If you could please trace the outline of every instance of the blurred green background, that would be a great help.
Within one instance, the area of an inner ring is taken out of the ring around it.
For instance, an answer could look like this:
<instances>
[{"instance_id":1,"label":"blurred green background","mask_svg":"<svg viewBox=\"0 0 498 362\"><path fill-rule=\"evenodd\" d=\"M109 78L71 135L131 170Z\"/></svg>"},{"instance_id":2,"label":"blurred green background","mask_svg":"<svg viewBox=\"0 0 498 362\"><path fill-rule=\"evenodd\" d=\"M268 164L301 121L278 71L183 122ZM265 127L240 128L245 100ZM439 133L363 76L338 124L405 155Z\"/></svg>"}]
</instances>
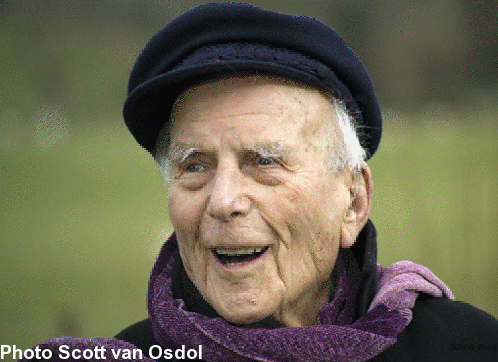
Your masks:
<instances>
[{"instance_id":1,"label":"blurred green background","mask_svg":"<svg viewBox=\"0 0 498 362\"><path fill-rule=\"evenodd\" d=\"M171 231L166 208L166 190L152 158L134 142L121 119L121 107L125 96L127 79L135 58L148 39L174 17L202 2L147 1L143 0L72 1L62 0L28 1L0 0L0 143L1 185L0 274L0 343L24 349L57 335L92 336L111 336L130 324L146 317L147 279L159 247ZM497 239L498 189L498 116L498 1L353 1L302 1L253 1L255 5L283 12L313 16L337 29L360 55L373 79L385 116L385 134L379 151L370 163L374 177L373 220L379 233L379 261L386 265L405 258L427 266L449 285L457 297L498 317L498 246Z\"/></svg>"}]
</instances>

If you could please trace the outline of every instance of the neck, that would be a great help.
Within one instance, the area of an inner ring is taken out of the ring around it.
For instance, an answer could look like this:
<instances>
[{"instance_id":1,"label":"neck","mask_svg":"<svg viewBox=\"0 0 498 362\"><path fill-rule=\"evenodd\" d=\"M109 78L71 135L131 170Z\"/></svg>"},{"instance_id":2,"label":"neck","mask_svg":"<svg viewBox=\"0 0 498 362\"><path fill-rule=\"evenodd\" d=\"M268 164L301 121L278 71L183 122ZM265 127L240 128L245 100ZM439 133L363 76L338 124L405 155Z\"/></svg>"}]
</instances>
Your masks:
<instances>
[{"instance_id":1,"label":"neck","mask_svg":"<svg viewBox=\"0 0 498 362\"><path fill-rule=\"evenodd\" d=\"M302 293L301 298L288 303L284 303L283 307L279 310L277 314L273 316L282 326L291 327L301 327L314 325L318 324L317 318L320 308L331 300L331 292L333 289L332 282L329 278L326 282L319 286L315 285L316 289L314 291L308 290Z\"/></svg>"}]
</instances>

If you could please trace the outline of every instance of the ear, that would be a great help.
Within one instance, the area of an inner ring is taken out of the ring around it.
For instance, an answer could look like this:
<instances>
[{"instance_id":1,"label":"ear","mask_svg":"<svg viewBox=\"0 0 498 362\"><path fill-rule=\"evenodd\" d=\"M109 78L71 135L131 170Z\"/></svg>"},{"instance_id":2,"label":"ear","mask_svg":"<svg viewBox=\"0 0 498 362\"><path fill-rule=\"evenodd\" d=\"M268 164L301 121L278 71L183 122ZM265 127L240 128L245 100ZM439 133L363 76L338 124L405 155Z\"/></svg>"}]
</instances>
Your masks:
<instances>
[{"instance_id":1,"label":"ear","mask_svg":"<svg viewBox=\"0 0 498 362\"><path fill-rule=\"evenodd\" d=\"M373 188L371 171L368 165L363 161L361 171L353 174L350 190L350 202L343 219L343 222L341 228L341 247L348 248L354 244L359 233L365 225L368 219L370 213L372 189Z\"/></svg>"}]
</instances>

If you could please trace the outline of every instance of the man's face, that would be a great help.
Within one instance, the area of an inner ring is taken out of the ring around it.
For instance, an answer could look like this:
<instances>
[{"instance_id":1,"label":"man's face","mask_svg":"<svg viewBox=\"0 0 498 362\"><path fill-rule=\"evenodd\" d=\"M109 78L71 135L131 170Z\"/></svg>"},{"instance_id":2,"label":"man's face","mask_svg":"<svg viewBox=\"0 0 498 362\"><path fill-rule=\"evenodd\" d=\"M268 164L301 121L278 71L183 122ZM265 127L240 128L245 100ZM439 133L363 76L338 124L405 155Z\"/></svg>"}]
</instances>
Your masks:
<instances>
[{"instance_id":1,"label":"man's face","mask_svg":"<svg viewBox=\"0 0 498 362\"><path fill-rule=\"evenodd\" d=\"M330 278L342 240L351 206L351 175L347 172L329 172L326 168L327 147L331 132L324 124L335 124L332 104L320 91L277 78L254 76L218 80L189 89L176 100L172 116L170 157L171 161L171 179L169 187L169 214L177 236L181 257L187 273L205 299L219 314L230 322L244 324L270 317L288 326L314 325L319 307L327 302L330 294Z\"/></svg>"}]
</instances>

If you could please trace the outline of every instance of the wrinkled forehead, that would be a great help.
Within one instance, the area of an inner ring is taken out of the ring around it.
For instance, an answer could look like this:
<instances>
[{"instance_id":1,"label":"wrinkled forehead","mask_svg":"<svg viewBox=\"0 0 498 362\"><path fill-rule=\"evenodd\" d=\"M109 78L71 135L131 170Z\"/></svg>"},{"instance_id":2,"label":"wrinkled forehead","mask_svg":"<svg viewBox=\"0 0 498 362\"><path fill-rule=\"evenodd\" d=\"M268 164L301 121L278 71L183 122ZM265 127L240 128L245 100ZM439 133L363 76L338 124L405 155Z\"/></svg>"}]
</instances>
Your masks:
<instances>
[{"instance_id":1,"label":"wrinkled forehead","mask_svg":"<svg viewBox=\"0 0 498 362\"><path fill-rule=\"evenodd\" d=\"M245 116L250 120L252 115L260 115L268 118L268 123L280 123L284 120L297 123L312 132L314 128L321 126L324 120L323 113L331 114L332 101L331 95L324 90L290 79L278 76L268 75L240 75L238 76L227 76L206 80L187 89L178 96L174 104L171 116L171 123L169 131L173 134L179 122L211 121L222 120L227 118Z\"/></svg>"},{"instance_id":2,"label":"wrinkled forehead","mask_svg":"<svg viewBox=\"0 0 498 362\"><path fill-rule=\"evenodd\" d=\"M182 103L185 98L202 92L209 93L215 92L219 94L231 92L242 92L246 89L257 88L263 88L276 90L284 90L289 93L295 93L296 96L300 94L313 93L320 94L325 98L330 100L333 98L332 93L324 88L319 88L313 85L301 81L278 75L261 73L241 72L233 73L224 73L203 79L184 90L176 99L174 103L177 106Z\"/></svg>"},{"instance_id":3,"label":"wrinkled forehead","mask_svg":"<svg viewBox=\"0 0 498 362\"><path fill-rule=\"evenodd\" d=\"M313 89L325 93L332 94L324 88L319 87L310 82L310 83L300 80L283 76L278 74L266 73L262 71L235 71L233 72L228 72L215 74L211 76L205 77L186 88L184 92L198 87L203 85L221 82L226 82L227 84L240 82L257 83L263 83L284 84L284 85L300 87L307 89Z\"/></svg>"}]
</instances>

